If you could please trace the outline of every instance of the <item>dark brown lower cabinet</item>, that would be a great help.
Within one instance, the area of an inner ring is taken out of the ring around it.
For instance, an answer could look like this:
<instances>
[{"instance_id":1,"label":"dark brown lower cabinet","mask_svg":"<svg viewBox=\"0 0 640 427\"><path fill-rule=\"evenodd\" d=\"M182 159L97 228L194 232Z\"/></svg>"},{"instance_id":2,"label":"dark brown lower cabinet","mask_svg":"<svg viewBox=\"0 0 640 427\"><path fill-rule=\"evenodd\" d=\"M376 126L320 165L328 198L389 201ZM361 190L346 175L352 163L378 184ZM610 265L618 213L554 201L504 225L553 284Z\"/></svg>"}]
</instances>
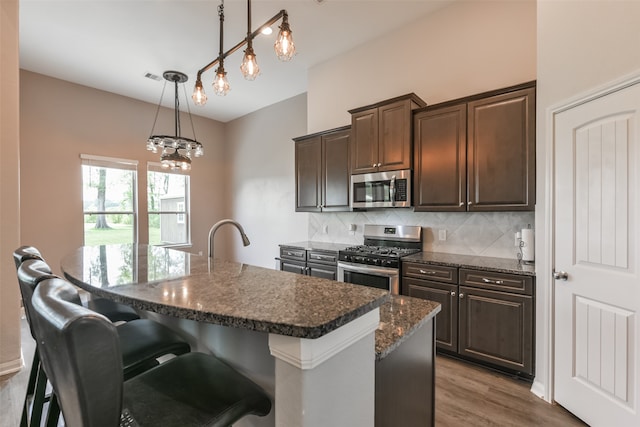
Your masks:
<instances>
[{"instance_id":1,"label":"dark brown lower cabinet","mask_svg":"<svg viewBox=\"0 0 640 427\"><path fill-rule=\"evenodd\" d=\"M459 342L458 354L528 374L533 374L533 323L533 297L461 286L459 286Z\"/></svg>"},{"instance_id":2,"label":"dark brown lower cabinet","mask_svg":"<svg viewBox=\"0 0 640 427\"><path fill-rule=\"evenodd\" d=\"M402 294L439 302L442 306L441 311L436 318L436 344L438 350L466 359L489 364L495 368L500 368L527 378L532 378L534 374L534 300L533 296L534 278L530 276L492 272L447 266L429 265L417 263L403 263Z\"/></svg>"},{"instance_id":3,"label":"dark brown lower cabinet","mask_svg":"<svg viewBox=\"0 0 640 427\"><path fill-rule=\"evenodd\" d=\"M441 311L437 314L436 331L436 341L438 348L456 352L458 347L458 302L457 293L458 285L454 285L405 277L403 280L403 294L410 296L438 302L441 304Z\"/></svg>"},{"instance_id":4,"label":"dark brown lower cabinet","mask_svg":"<svg viewBox=\"0 0 640 427\"><path fill-rule=\"evenodd\" d=\"M289 272L334 280L337 278L337 252L332 251L314 250L307 250L300 248L282 246L280 249L280 270Z\"/></svg>"}]
</instances>

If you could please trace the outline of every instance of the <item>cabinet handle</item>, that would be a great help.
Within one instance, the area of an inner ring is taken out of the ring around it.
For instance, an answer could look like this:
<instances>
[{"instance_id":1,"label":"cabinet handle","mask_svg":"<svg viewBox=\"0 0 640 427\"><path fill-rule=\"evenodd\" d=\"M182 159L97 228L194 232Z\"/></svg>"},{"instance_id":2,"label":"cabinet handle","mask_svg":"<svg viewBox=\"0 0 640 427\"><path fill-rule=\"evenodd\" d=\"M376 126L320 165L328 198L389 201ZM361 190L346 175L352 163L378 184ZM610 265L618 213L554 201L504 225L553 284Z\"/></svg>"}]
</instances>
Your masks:
<instances>
[{"instance_id":1,"label":"cabinet handle","mask_svg":"<svg viewBox=\"0 0 640 427\"><path fill-rule=\"evenodd\" d=\"M459 298L462 298L460 299L464 298L464 293L460 293L459 296Z\"/></svg>"},{"instance_id":2,"label":"cabinet handle","mask_svg":"<svg viewBox=\"0 0 640 427\"><path fill-rule=\"evenodd\" d=\"M469 205L472 205L472 203L473 202L469 201L468 200L467 205L471 206Z\"/></svg>"},{"instance_id":3,"label":"cabinet handle","mask_svg":"<svg viewBox=\"0 0 640 427\"><path fill-rule=\"evenodd\" d=\"M455 297L456 296L456 292L455 291L451 291L450 293L451 297Z\"/></svg>"},{"instance_id":4,"label":"cabinet handle","mask_svg":"<svg viewBox=\"0 0 640 427\"><path fill-rule=\"evenodd\" d=\"M420 269L419 271L421 274L430 275L435 275L438 274L434 271L428 271Z\"/></svg>"},{"instance_id":5,"label":"cabinet handle","mask_svg":"<svg viewBox=\"0 0 640 427\"><path fill-rule=\"evenodd\" d=\"M491 284L502 285L504 284L504 281L502 280L493 280L486 278L482 278L483 283Z\"/></svg>"},{"instance_id":6,"label":"cabinet handle","mask_svg":"<svg viewBox=\"0 0 640 427\"><path fill-rule=\"evenodd\" d=\"M460 202L459 206L461 207L464 206L464 202Z\"/></svg>"}]
</instances>

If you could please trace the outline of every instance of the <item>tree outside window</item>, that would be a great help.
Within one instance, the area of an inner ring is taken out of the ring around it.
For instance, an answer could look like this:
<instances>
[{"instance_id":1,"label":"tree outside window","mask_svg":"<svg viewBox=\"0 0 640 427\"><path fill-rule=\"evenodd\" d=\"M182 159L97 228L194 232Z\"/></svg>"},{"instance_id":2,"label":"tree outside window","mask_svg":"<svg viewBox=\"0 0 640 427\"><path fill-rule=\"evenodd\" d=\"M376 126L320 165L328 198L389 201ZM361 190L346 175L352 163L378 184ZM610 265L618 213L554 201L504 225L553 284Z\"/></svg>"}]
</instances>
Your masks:
<instances>
[{"instance_id":1,"label":"tree outside window","mask_svg":"<svg viewBox=\"0 0 640 427\"><path fill-rule=\"evenodd\" d=\"M82 155L84 233L84 244L88 246L106 244L137 243L136 208L136 162Z\"/></svg>"}]
</instances>

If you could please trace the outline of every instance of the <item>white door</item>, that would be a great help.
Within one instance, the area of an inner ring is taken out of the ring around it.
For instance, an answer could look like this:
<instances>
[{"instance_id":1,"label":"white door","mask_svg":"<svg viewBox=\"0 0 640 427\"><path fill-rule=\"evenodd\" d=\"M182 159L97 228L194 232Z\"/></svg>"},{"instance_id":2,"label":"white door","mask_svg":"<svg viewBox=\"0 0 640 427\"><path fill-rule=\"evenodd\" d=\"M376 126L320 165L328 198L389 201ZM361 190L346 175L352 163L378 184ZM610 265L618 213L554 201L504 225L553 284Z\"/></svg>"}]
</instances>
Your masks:
<instances>
[{"instance_id":1,"label":"white door","mask_svg":"<svg viewBox=\"0 0 640 427\"><path fill-rule=\"evenodd\" d=\"M640 83L582 103L555 115L555 242L555 400L592 426L640 426L638 350L640 329L638 323L640 304L639 256L638 252L640 220L638 170L640 166Z\"/></svg>"}]
</instances>

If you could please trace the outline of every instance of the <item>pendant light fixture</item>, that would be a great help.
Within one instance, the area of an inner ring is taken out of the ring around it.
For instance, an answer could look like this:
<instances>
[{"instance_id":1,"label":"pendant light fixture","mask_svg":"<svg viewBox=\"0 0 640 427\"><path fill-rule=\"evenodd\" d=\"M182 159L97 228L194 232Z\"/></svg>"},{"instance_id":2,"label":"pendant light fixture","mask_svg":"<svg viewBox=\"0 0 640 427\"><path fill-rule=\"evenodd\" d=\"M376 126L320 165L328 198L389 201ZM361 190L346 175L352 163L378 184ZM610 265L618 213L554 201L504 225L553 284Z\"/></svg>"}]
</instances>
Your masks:
<instances>
[{"instance_id":1,"label":"pendant light fixture","mask_svg":"<svg viewBox=\"0 0 640 427\"><path fill-rule=\"evenodd\" d=\"M295 53L295 46L293 42L291 29L289 25L287 11L283 9L276 15L252 32L251 27L251 0L247 0L247 36L228 51L223 53L224 0L221 0L218 10L220 26L220 44L218 57L198 71L192 99L196 105L206 105L207 99L201 79L202 74L218 64L213 84L214 92L218 95L223 96L227 94L230 88L224 68L224 59L246 44L243 60L240 69L245 79L254 80L258 75L260 71L252 43L254 38L282 18L282 23L279 27L279 32L274 47L277 57L284 62L292 59Z\"/></svg>"},{"instance_id":2,"label":"pendant light fixture","mask_svg":"<svg viewBox=\"0 0 640 427\"><path fill-rule=\"evenodd\" d=\"M192 156L197 157L201 157L204 153L202 144L196 140L181 136L180 118L178 88L178 84L186 82L189 78L184 73L173 71L165 71L163 75L165 82L157 109L150 137L147 142L147 150L157 153L161 149L161 161L162 167L174 170L178 169L185 170L190 170ZM153 135L163 97L167 82L173 82L175 89L175 136L163 135ZM189 107L187 101L187 107L193 134L195 139L195 132Z\"/></svg>"}]
</instances>

